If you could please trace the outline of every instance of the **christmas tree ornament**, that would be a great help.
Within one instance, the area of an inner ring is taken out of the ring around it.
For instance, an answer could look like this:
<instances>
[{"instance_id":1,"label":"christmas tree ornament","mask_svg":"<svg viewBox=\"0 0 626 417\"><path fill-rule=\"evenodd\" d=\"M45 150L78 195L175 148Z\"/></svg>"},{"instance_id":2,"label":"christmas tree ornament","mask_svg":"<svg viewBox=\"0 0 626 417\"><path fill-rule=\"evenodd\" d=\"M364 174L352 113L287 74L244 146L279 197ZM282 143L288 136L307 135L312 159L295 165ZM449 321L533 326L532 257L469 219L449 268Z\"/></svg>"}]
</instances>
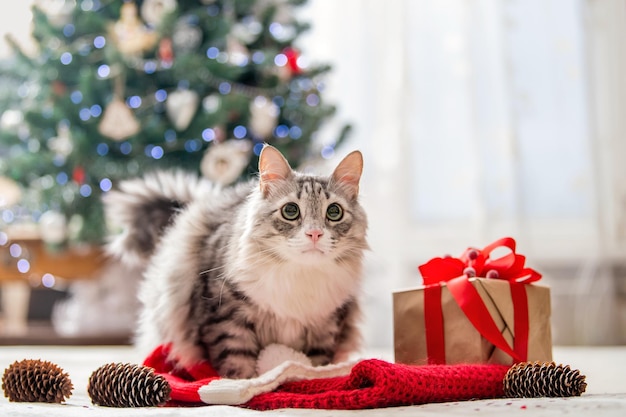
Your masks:
<instances>
[{"instance_id":1,"label":"christmas tree ornament","mask_svg":"<svg viewBox=\"0 0 626 417\"><path fill-rule=\"evenodd\" d=\"M259 36L263 30L263 25L253 16L246 17L240 22L234 24L231 30L232 35L238 40L244 44L250 44L257 40Z\"/></svg>"},{"instance_id":2,"label":"christmas tree ornament","mask_svg":"<svg viewBox=\"0 0 626 417\"><path fill-rule=\"evenodd\" d=\"M129 107L120 98L116 97L106 106L98 128L99 133L114 140L120 141L137 134L140 130L140 124Z\"/></svg>"},{"instance_id":3,"label":"christmas tree ornament","mask_svg":"<svg viewBox=\"0 0 626 417\"><path fill-rule=\"evenodd\" d=\"M228 62L233 65L237 66L241 66L245 65L249 62L250 54L248 49L239 41L233 36L227 36L227 42L226 51L228 55Z\"/></svg>"},{"instance_id":4,"label":"christmas tree ornament","mask_svg":"<svg viewBox=\"0 0 626 417\"><path fill-rule=\"evenodd\" d=\"M24 119L23 114L20 110L12 109L8 109L3 112L0 118L0 127L4 130L14 130L18 128Z\"/></svg>"},{"instance_id":5,"label":"christmas tree ornament","mask_svg":"<svg viewBox=\"0 0 626 417\"><path fill-rule=\"evenodd\" d=\"M73 2L65 0L39 0L35 2L37 8L43 11L51 23L56 26L63 26L70 23L74 6Z\"/></svg>"},{"instance_id":6,"label":"christmas tree ornament","mask_svg":"<svg viewBox=\"0 0 626 417\"><path fill-rule=\"evenodd\" d=\"M562 397L579 396L585 392L587 385L585 381L586 377L581 374L579 370L572 369L567 365L558 365L554 362L522 362L512 366L507 373L504 380L504 386L505 396L510 397L525 397L529 398L548 397Z\"/></svg>"},{"instance_id":7,"label":"christmas tree ornament","mask_svg":"<svg viewBox=\"0 0 626 417\"><path fill-rule=\"evenodd\" d=\"M153 369L141 365L118 363L111 363L102 366L92 373L88 381L87 391L94 405L113 407L152 407L162 405L170 399L171 388L165 378L155 374Z\"/></svg>"},{"instance_id":8,"label":"christmas tree ornament","mask_svg":"<svg viewBox=\"0 0 626 417\"><path fill-rule=\"evenodd\" d=\"M219 143L223 143L226 139L226 131L225 127L221 125L213 126L213 128L212 129L214 133L214 142Z\"/></svg>"},{"instance_id":9,"label":"christmas tree ornament","mask_svg":"<svg viewBox=\"0 0 626 417\"><path fill-rule=\"evenodd\" d=\"M13 402L32 402L61 403L71 396L73 385L68 375L57 365L48 361L25 359L27 360L17 361L5 369L2 379L2 388L6 397Z\"/></svg>"},{"instance_id":10,"label":"christmas tree ornament","mask_svg":"<svg viewBox=\"0 0 626 417\"><path fill-rule=\"evenodd\" d=\"M202 104L203 108L205 112L210 114L215 113L218 111L221 105L221 99L219 95L215 94L210 94L203 99Z\"/></svg>"},{"instance_id":11,"label":"christmas tree ornament","mask_svg":"<svg viewBox=\"0 0 626 417\"><path fill-rule=\"evenodd\" d=\"M277 124L278 118L280 114L280 108L271 100L263 96L257 96L251 103L249 108L250 112L250 118L249 127L254 136L267 140L272 134Z\"/></svg>"},{"instance_id":12,"label":"christmas tree ornament","mask_svg":"<svg viewBox=\"0 0 626 417\"><path fill-rule=\"evenodd\" d=\"M190 23L193 20L191 16L187 16L179 19L174 28L172 37L174 48L177 53L187 53L196 50L202 41L202 31L197 24Z\"/></svg>"},{"instance_id":13,"label":"christmas tree ornament","mask_svg":"<svg viewBox=\"0 0 626 417\"><path fill-rule=\"evenodd\" d=\"M40 235L43 242L51 248L57 248L67 240L68 232L67 221L65 215L55 210L48 210L41 215L38 222Z\"/></svg>"},{"instance_id":14,"label":"christmas tree ornament","mask_svg":"<svg viewBox=\"0 0 626 417\"><path fill-rule=\"evenodd\" d=\"M173 65L174 57L173 46L171 38L165 37L160 40L158 50L158 57L162 65L166 67L171 67L172 63Z\"/></svg>"},{"instance_id":15,"label":"christmas tree ornament","mask_svg":"<svg viewBox=\"0 0 626 417\"><path fill-rule=\"evenodd\" d=\"M80 185L84 184L86 175L85 170L82 166L79 165L74 168L72 172L72 180L76 183Z\"/></svg>"},{"instance_id":16,"label":"christmas tree ornament","mask_svg":"<svg viewBox=\"0 0 626 417\"><path fill-rule=\"evenodd\" d=\"M231 139L220 143L213 143L206 151L201 161L200 168L202 175L215 183L222 185L228 185L234 182L240 177L243 172L244 168L248 165L252 148L251 142L247 140Z\"/></svg>"},{"instance_id":17,"label":"christmas tree ornament","mask_svg":"<svg viewBox=\"0 0 626 417\"><path fill-rule=\"evenodd\" d=\"M0 176L0 208L9 207L19 203L22 197L22 192L20 186L13 180L9 178L4 176Z\"/></svg>"},{"instance_id":18,"label":"christmas tree ornament","mask_svg":"<svg viewBox=\"0 0 626 417\"><path fill-rule=\"evenodd\" d=\"M114 23L110 30L110 35L118 49L122 54L129 57L139 55L155 46L157 39L157 35L154 31L147 28L139 18L137 12L137 5L132 1L122 3L120 11L120 20Z\"/></svg>"},{"instance_id":19,"label":"christmas tree ornament","mask_svg":"<svg viewBox=\"0 0 626 417\"><path fill-rule=\"evenodd\" d=\"M165 103L166 113L172 123L177 131L184 131L190 124L197 110L199 103L199 96L195 91L187 89L179 89L168 94L167 99Z\"/></svg>"},{"instance_id":20,"label":"christmas tree ornament","mask_svg":"<svg viewBox=\"0 0 626 417\"><path fill-rule=\"evenodd\" d=\"M177 0L143 0L141 7L141 17L147 24L153 27L157 27L166 15L176 10L177 6Z\"/></svg>"},{"instance_id":21,"label":"christmas tree ornament","mask_svg":"<svg viewBox=\"0 0 626 417\"><path fill-rule=\"evenodd\" d=\"M57 127L57 136L50 138L47 142L48 148L54 152L58 156L65 158L71 154L73 150L73 143L70 134L70 130L69 123L65 122L60 122Z\"/></svg>"},{"instance_id":22,"label":"christmas tree ornament","mask_svg":"<svg viewBox=\"0 0 626 417\"><path fill-rule=\"evenodd\" d=\"M51 89L54 94L55 95L60 97L65 95L67 92L67 85L64 83L58 80L54 80L51 84Z\"/></svg>"},{"instance_id":23,"label":"christmas tree ornament","mask_svg":"<svg viewBox=\"0 0 626 417\"><path fill-rule=\"evenodd\" d=\"M287 58L287 62L286 66L291 70L292 75L299 75L303 72L298 62L300 55L299 51L290 47L286 47L282 52L285 56Z\"/></svg>"}]
</instances>

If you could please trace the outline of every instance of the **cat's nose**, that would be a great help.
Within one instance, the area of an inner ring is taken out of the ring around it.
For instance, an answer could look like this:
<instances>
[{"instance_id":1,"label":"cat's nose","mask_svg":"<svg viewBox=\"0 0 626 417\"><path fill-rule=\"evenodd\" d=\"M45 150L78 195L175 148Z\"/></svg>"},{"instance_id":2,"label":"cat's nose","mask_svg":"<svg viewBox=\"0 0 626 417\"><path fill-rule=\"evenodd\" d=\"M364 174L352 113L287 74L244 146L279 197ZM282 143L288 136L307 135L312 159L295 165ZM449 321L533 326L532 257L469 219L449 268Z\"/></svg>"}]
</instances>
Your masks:
<instances>
[{"instance_id":1,"label":"cat's nose","mask_svg":"<svg viewBox=\"0 0 626 417\"><path fill-rule=\"evenodd\" d=\"M314 243L318 241L321 236L323 235L323 231L319 229L310 229L305 232L307 236L309 236Z\"/></svg>"}]
</instances>

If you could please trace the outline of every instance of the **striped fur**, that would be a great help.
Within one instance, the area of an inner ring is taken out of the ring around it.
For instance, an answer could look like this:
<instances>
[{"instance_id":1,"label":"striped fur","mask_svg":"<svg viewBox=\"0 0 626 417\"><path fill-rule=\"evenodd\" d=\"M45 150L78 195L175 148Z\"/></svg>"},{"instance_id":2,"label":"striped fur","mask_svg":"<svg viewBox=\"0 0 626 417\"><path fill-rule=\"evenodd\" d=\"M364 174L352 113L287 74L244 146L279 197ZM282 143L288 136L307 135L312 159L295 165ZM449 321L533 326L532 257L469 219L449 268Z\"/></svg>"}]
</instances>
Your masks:
<instances>
[{"instance_id":1,"label":"striped fur","mask_svg":"<svg viewBox=\"0 0 626 417\"><path fill-rule=\"evenodd\" d=\"M160 236L147 263L144 279L139 294L143 307L137 338L138 345L146 352L159 344L171 343L173 353L181 363L189 365L207 358L222 376L237 378L254 377L257 356L264 347L273 343L281 343L307 354L316 365L344 359L359 347L360 295L363 253L368 247L366 240L367 219L357 197L361 154L346 157L330 177L307 175L293 171L274 148L266 146L261 154L260 179L217 191L208 187L201 193L185 193L192 198L174 204L174 214L160 232L148 232L150 236ZM139 207L145 208L162 197L155 194L142 200L135 191L135 198L110 198L118 205L114 210L132 232L139 223L133 216L146 215ZM143 246L136 243L132 233L122 233L116 245L132 251ZM282 210L286 203L296 203L300 209L300 217L291 221L283 217ZM334 202L343 208L343 217L336 222L326 218L327 207ZM133 180L133 190L141 189L139 180Z\"/></svg>"}]
</instances>

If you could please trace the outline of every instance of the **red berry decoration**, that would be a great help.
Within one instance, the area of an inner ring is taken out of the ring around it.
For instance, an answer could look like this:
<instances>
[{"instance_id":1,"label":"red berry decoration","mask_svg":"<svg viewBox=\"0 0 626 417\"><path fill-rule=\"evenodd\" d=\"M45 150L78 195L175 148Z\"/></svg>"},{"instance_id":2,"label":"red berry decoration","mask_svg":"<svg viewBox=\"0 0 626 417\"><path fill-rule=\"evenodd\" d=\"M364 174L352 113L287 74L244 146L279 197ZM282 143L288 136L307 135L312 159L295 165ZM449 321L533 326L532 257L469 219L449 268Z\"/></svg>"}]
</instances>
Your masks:
<instances>
[{"instance_id":1,"label":"red berry decoration","mask_svg":"<svg viewBox=\"0 0 626 417\"><path fill-rule=\"evenodd\" d=\"M499 274L498 271L494 270L490 270L486 273L486 277L488 278L495 279L499 278Z\"/></svg>"},{"instance_id":2,"label":"red berry decoration","mask_svg":"<svg viewBox=\"0 0 626 417\"><path fill-rule=\"evenodd\" d=\"M463 272L463 274L464 274L470 278L475 277L476 275L476 270L472 267L466 267Z\"/></svg>"}]
</instances>

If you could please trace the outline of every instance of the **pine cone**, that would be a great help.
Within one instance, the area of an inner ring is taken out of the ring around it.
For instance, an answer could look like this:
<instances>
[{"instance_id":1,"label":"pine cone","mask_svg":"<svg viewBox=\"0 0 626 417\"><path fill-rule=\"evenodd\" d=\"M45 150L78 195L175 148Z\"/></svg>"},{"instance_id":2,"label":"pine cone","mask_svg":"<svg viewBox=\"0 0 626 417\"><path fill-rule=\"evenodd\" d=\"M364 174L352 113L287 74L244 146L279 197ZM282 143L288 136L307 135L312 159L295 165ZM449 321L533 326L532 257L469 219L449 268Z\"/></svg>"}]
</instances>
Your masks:
<instances>
[{"instance_id":1,"label":"pine cone","mask_svg":"<svg viewBox=\"0 0 626 417\"><path fill-rule=\"evenodd\" d=\"M115 407L149 407L161 405L170 399L171 388L165 378L156 374L152 368L134 364L111 363L102 366L92 373L89 379L87 390L93 404L102 406Z\"/></svg>"},{"instance_id":2,"label":"pine cone","mask_svg":"<svg viewBox=\"0 0 626 417\"><path fill-rule=\"evenodd\" d=\"M19 362L15 362L5 369L2 379L2 387L5 397L14 402L32 402L63 403L65 399L70 397L73 385L67 373L64 373L62 369L55 364L47 361L25 359Z\"/></svg>"},{"instance_id":3,"label":"pine cone","mask_svg":"<svg viewBox=\"0 0 626 417\"><path fill-rule=\"evenodd\" d=\"M580 396L586 389L585 375L581 375L579 370L571 370L569 366L557 365L553 362L522 362L512 366L507 373L504 379L504 392L506 397L524 397L528 398L545 397L559 397Z\"/></svg>"}]
</instances>

